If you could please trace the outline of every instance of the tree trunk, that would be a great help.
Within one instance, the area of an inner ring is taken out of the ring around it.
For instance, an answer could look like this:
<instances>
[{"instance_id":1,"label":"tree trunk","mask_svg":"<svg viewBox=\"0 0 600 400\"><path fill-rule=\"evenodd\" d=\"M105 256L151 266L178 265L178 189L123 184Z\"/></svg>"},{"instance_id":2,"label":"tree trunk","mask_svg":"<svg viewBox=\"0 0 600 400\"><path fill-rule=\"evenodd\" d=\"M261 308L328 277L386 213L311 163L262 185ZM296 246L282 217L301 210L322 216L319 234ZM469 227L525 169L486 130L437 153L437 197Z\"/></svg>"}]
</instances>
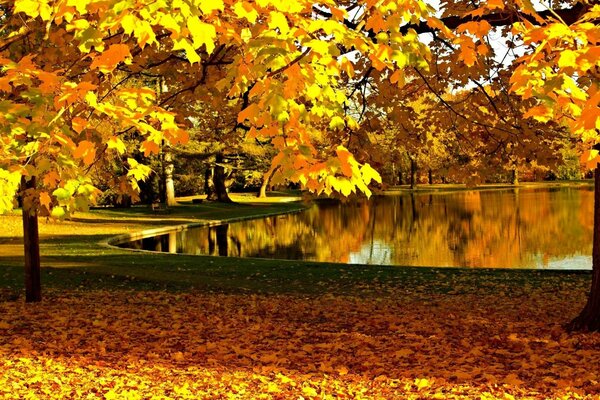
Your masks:
<instances>
[{"instance_id":1,"label":"tree trunk","mask_svg":"<svg viewBox=\"0 0 600 400\"><path fill-rule=\"evenodd\" d=\"M592 276L592 283L587 303L581 312L567 327L568 330L600 331L600 163L595 167L594 182L594 217L592 263L593 267Z\"/></svg>"},{"instance_id":2,"label":"tree trunk","mask_svg":"<svg viewBox=\"0 0 600 400\"><path fill-rule=\"evenodd\" d=\"M410 160L411 173L410 176L410 188L415 190L416 186L417 164L415 159L411 157Z\"/></svg>"},{"instance_id":3,"label":"tree trunk","mask_svg":"<svg viewBox=\"0 0 600 400\"><path fill-rule=\"evenodd\" d=\"M208 166L205 170L204 177L204 193L207 197L209 200L212 196L213 192L211 188L212 172L212 168Z\"/></svg>"},{"instance_id":4,"label":"tree trunk","mask_svg":"<svg viewBox=\"0 0 600 400\"><path fill-rule=\"evenodd\" d=\"M432 170L430 168L428 171L428 182L430 185L433 184Z\"/></svg>"},{"instance_id":5,"label":"tree trunk","mask_svg":"<svg viewBox=\"0 0 600 400\"><path fill-rule=\"evenodd\" d=\"M278 168L276 168L271 171L264 174L263 177L262 183L259 191L257 195L258 198L266 198L266 192L271 180L277 169Z\"/></svg>"},{"instance_id":6,"label":"tree trunk","mask_svg":"<svg viewBox=\"0 0 600 400\"><path fill-rule=\"evenodd\" d=\"M216 226L216 236L218 251L218 256L228 256L228 229L230 225L226 224Z\"/></svg>"},{"instance_id":7,"label":"tree trunk","mask_svg":"<svg viewBox=\"0 0 600 400\"><path fill-rule=\"evenodd\" d=\"M398 175L398 179L399 185L404 185L403 173L401 169L399 169Z\"/></svg>"},{"instance_id":8,"label":"tree trunk","mask_svg":"<svg viewBox=\"0 0 600 400\"><path fill-rule=\"evenodd\" d=\"M27 182L24 176L21 181L24 199L22 210L23 223L24 245L25 286L26 292L26 302L41 302L41 281L40 258L39 240L38 219L37 211L34 203L30 200L25 199L27 189L34 189L36 185L34 176Z\"/></svg>"},{"instance_id":9,"label":"tree trunk","mask_svg":"<svg viewBox=\"0 0 600 400\"><path fill-rule=\"evenodd\" d=\"M216 163L214 169L214 173L213 180L216 197L216 200L220 202L230 203L234 202L229 198L227 191L225 181L227 177L226 175L224 166L222 164L224 160L224 156L220 153L216 155Z\"/></svg>"},{"instance_id":10,"label":"tree trunk","mask_svg":"<svg viewBox=\"0 0 600 400\"><path fill-rule=\"evenodd\" d=\"M176 206L174 183L173 176L174 169L174 165L172 157L172 154L169 149L166 149L163 160L164 166L165 191L166 203L167 206Z\"/></svg>"},{"instance_id":11,"label":"tree trunk","mask_svg":"<svg viewBox=\"0 0 600 400\"><path fill-rule=\"evenodd\" d=\"M518 185L519 183L518 172L516 167L515 166L512 170L512 172L511 183L514 185Z\"/></svg>"}]
</instances>

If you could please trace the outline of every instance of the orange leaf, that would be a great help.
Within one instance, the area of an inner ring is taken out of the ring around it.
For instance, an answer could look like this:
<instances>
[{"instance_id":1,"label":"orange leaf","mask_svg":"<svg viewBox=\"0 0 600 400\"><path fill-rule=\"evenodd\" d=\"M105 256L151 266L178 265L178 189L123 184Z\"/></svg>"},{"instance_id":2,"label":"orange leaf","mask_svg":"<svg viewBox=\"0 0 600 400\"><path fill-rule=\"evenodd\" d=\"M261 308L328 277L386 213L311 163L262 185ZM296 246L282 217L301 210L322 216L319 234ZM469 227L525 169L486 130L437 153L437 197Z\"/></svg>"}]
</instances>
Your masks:
<instances>
[{"instance_id":1,"label":"orange leaf","mask_svg":"<svg viewBox=\"0 0 600 400\"><path fill-rule=\"evenodd\" d=\"M50 205L52 200L50 195L47 192L43 191L44 192L40 192L39 197L40 205L44 206L47 210L50 210Z\"/></svg>"},{"instance_id":2,"label":"orange leaf","mask_svg":"<svg viewBox=\"0 0 600 400\"><path fill-rule=\"evenodd\" d=\"M131 54L128 46L124 44L112 44L109 48L99 55L95 57L90 67L93 69L98 69L104 73L110 73L116 68L118 64L125 61L126 62L131 59Z\"/></svg>"},{"instance_id":3,"label":"orange leaf","mask_svg":"<svg viewBox=\"0 0 600 400\"><path fill-rule=\"evenodd\" d=\"M79 143L77 147L73 153L74 158L82 158L85 164L88 165L92 164L95 158L96 150L94 145L91 141L84 140Z\"/></svg>"},{"instance_id":4,"label":"orange leaf","mask_svg":"<svg viewBox=\"0 0 600 400\"><path fill-rule=\"evenodd\" d=\"M48 187L54 187L60 179L59 175L56 171L52 170L54 171L50 171L44 176L43 181L44 185Z\"/></svg>"},{"instance_id":5,"label":"orange leaf","mask_svg":"<svg viewBox=\"0 0 600 400\"><path fill-rule=\"evenodd\" d=\"M238 123L242 123L246 120L253 120L253 118L258 112L258 106L255 104L251 104L239 113L237 119Z\"/></svg>"},{"instance_id":6,"label":"orange leaf","mask_svg":"<svg viewBox=\"0 0 600 400\"><path fill-rule=\"evenodd\" d=\"M600 161L600 152L597 150L587 150L585 151L584 151L580 158L580 161L585 165L587 169L591 170L595 169Z\"/></svg>"},{"instance_id":7,"label":"orange leaf","mask_svg":"<svg viewBox=\"0 0 600 400\"><path fill-rule=\"evenodd\" d=\"M472 21L461 24L457 29L458 32L465 32L467 31L472 34L477 36L477 37L481 38L489 33L491 26L487 21L483 20L479 21Z\"/></svg>"},{"instance_id":8,"label":"orange leaf","mask_svg":"<svg viewBox=\"0 0 600 400\"><path fill-rule=\"evenodd\" d=\"M72 120L72 127L75 132L80 133L85 129L88 123L88 121L87 121L82 118L78 117L74 117Z\"/></svg>"},{"instance_id":9,"label":"orange leaf","mask_svg":"<svg viewBox=\"0 0 600 400\"><path fill-rule=\"evenodd\" d=\"M158 144L150 140L146 140L148 141L143 142L141 146L140 145L141 150L143 150L146 157L150 155L151 154L159 154L160 150L160 148Z\"/></svg>"}]
</instances>

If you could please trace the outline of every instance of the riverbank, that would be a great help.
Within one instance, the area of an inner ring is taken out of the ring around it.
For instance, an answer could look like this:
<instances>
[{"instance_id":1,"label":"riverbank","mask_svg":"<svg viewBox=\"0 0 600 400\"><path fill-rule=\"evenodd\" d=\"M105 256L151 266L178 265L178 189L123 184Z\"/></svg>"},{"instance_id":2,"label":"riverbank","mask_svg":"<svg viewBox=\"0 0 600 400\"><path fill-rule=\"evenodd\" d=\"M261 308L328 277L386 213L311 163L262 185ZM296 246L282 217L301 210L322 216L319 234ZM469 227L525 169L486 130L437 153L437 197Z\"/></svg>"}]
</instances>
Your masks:
<instances>
[{"instance_id":1,"label":"riverbank","mask_svg":"<svg viewBox=\"0 0 600 400\"><path fill-rule=\"evenodd\" d=\"M122 209L99 209L86 213L77 213L70 220L58 221L40 219L40 226L43 284L47 288L68 289L80 288L188 291L193 290L220 293L259 293L318 295L330 294L368 296L381 296L395 292L398 287L422 288L428 294L461 293L474 287L501 287L510 282L525 282L529 285L542 286L558 278L586 283L590 272L524 271L447 268L412 268L303 262L295 260L245 259L239 258L161 254L131 251L102 245L109 239L119 235L131 235L149 229L165 228L183 224L210 224L220 221L299 211L307 206L296 197L279 196L262 201L248 195L233 196L237 204L202 203L192 204L191 199L167 211L156 212L145 206ZM22 296L22 245L21 220L18 214L0 217L2 229L0 235L0 286L12 298Z\"/></svg>"},{"instance_id":2,"label":"riverbank","mask_svg":"<svg viewBox=\"0 0 600 400\"><path fill-rule=\"evenodd\" d=\"M515 190L524 189L549 188L570 187L593 187L594 183L593 179L587 179L583 180L559 181L523 182L515 185L507 183L483 184L475 186L471 186L464 184L419 184L412 188L408 185L401 185L391 186L385 190L382 194L387 195L392 195L400 193L412 192L421 193L431 193L429 192L442 193L459 191L480 190L507 190L511 189Z\"/></svg>"}]
</instances>

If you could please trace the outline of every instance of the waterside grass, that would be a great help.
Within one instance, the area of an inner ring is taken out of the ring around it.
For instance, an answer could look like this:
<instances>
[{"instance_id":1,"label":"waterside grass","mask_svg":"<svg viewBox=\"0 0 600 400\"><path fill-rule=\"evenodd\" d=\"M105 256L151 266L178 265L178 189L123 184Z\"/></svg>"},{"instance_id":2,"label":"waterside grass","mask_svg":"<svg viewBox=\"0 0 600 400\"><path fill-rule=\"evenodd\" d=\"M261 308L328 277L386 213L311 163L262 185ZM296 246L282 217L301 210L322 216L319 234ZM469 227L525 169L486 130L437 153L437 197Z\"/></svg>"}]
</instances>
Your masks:
<instances>
[{"instance_id":1,"label":"waterside grass","mask_svg":"<svg viewBox=\"0 0 600 400\"><path fill-rule=\"evenodd\" d=\"M129 234L148 229L191 223L207 223L299 211L309 205L300 198L280 195L263 200L259 200L250 195L237 195L235 205L204 202L195 205L192 198L183 198L180 205L164 210L154 211L148 207L136 207L125 209L98 209L85 213L79 213L64 221L40 220L43 288L48 289L112 289L188 291L227 293L261 293L319 295L323 294L385 296L401 293L447 293L451 294L508 291L516 296L524 295L533 287L546 287L551 291L568 284L584 291L590 278L590 272L538 271L479 269L370 266L279 260L161 254L131 251L107 246L103 243L116 235ZM0 286L4 297L16 298L22 296L23 278L22 234L19 214L0 216Z\"/></svg>"}]
</instances>

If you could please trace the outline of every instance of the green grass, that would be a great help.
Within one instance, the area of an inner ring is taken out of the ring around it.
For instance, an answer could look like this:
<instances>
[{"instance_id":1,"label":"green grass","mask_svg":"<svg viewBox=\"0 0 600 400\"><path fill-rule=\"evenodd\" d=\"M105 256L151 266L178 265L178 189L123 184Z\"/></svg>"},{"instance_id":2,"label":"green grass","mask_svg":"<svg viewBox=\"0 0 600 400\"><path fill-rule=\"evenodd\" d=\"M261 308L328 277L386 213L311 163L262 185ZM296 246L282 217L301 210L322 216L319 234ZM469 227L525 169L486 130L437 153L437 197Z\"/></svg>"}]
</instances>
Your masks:
<instances>
[{"instance_id":1,"label":"green grass","mask_svg":"<svg viewBox=\"0 0 600 400\"><path fill-rule=\"evenodd\" d=\"M590 278L590 272L539 271L375 266L367 266L279 260L159 254L132 251L107 247L100 243L115 235L164 226L255 217L271 214L297 211L306 206L302 203L289 202L249 203L255 199L241 196L239 204L184 204L172 208L166 213L155 213L145 206L126 209L101 209L74 216L70 221L58 222L47 221L41 223L42 280L44 289L79 289L84 290L105 289L189 291L229 293L269 293L306 295L310 296L328 294L386 297L410 292L426 296L436 293L457 294L500 291L509 293L513 296L525 296L532 287L554 290L563 285L587 286ZM19 296L23 288L22 248L17 227L20 222L18 215L0 217L1 226L14 226L6 234L0 231L0 293L13 297Z\"/></svg>"}]
</instances>

